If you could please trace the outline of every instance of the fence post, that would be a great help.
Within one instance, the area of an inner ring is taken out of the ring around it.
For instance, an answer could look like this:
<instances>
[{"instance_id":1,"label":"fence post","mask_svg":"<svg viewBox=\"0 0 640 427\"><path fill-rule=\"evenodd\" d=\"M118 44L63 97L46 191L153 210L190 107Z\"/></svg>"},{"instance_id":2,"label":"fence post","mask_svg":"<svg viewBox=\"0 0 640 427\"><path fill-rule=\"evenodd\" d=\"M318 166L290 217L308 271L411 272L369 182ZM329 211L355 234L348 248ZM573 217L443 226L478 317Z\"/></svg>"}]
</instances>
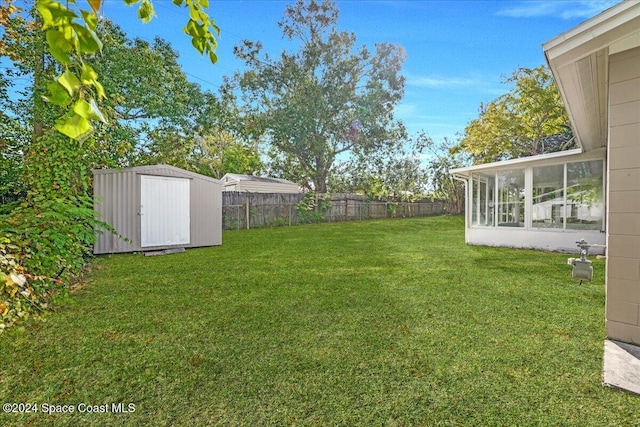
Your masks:
<instances>
[{"instance_id":1,"label":"fence post","mask_svg":"<svg viewBox=\"0 0 640 427\"><path fill-rule=\"evenodd\" d=\"M247 199L245 206L246 207L245 211L246 215L246 228L249 229L250 229L250 215L249 204L249 200Z\"/></svg>"},{"instance_id":2,"label":"fence post","mask_svg":"<svg viewBox=\"0 0 640 427\"><path fill-rule=\"evenodd\" d=\"M345 221L347 221L349 220L348 209L348 198L349 197L345 196Z\"/></svg>"}]
</instances>

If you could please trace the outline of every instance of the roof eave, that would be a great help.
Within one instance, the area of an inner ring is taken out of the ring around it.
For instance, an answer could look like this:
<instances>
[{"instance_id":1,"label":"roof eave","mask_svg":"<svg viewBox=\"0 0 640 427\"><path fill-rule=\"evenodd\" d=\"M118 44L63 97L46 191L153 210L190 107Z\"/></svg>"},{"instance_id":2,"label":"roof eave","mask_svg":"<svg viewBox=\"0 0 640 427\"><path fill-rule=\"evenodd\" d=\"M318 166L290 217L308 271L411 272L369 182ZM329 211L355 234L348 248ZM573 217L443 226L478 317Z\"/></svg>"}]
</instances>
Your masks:
<instances>
[{"instance_id":1,"label":"roof eave","mask_svg":"<svg viewBox=\"0 0 640 427\"><path fill-rule=\"evenodd\" d=\"M589 151L606 146L608 130L608 57L613 46L640 30L640 2L629 2L621 3L607 10L567 32L543 44L544 53L558 86L569 115L574 133L583 151Z\"/></svg>"}]
</instances>

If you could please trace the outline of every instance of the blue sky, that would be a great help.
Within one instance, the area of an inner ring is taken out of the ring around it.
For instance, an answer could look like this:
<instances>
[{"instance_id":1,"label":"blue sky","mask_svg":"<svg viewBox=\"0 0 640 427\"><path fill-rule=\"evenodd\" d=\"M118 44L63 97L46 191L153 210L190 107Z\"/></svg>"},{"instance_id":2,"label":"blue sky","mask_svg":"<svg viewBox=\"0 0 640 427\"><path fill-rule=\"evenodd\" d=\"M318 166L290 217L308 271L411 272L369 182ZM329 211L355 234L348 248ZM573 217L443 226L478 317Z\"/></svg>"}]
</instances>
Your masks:
<instances>
[{"instance_id":1,"label":"blue sky","mask_svg":"<svg viewBox=\"0 0 640 427\"><path fill-rule=\"evenodd\" d=\"M406 79L405 97L396 110L397 117L405 122L410 134L425 130L435 141L461 133L468 122L477 117L479 104L494 99L509 90L501 81L519 67L537 67L545 62L541 44L549 40L617 3L617 0L562 1L558 0L543 1L381 0L338 0L339 15L338 29L356 33L359 45L373 47L376 42L389 42L403 45L408 55L402 71ZM278 23L286 6L294 1L266 0L211 0L209 12L221 29L218 51L219 61L213 66L192 48L189 39L181 31L188 18L187 10L177 8L168 0L154 0L157 15L150 24L142 24L137 20L135 8L127 8L121 0L104 0L103 14L120 25L129 36L151 40L157 35L169 41L180 54L179 60L190 79L206 90L217 91L223 76L240 69L242 65L233 55L233 47L245 39L262 42L269 53L276 54L289 47L282 38Z\"/></svg>"}]
</instances>

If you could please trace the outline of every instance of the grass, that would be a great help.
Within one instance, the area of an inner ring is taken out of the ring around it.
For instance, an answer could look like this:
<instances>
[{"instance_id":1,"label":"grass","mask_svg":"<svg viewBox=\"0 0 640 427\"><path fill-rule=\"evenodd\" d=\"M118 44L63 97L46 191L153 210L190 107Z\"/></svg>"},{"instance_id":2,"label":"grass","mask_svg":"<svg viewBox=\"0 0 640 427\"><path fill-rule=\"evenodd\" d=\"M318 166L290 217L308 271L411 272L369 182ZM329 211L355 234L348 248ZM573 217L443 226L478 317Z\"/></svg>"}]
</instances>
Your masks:
<instances>
[{"instance_id":1,"label":"grass","mask_svg":"<svg viewBox=\"0 0 640 427\"><path fill-rule=\"evenodd\" d=\"M355 222L226 232L222 247L197 249L162 257L127 255L100 257L94 262L87 286L45 321L0 335L0 402L101 405L114 403L135 404L134 413L0 414L0 425L181 426L287 426L625 426L640 425L640 398L604 387L601 382L604 329L604 261L594 261L596 281L580 286L571 280L565 254L465 246L462 218L440 217L415 219Z\"/></svg>"}]
</instances>

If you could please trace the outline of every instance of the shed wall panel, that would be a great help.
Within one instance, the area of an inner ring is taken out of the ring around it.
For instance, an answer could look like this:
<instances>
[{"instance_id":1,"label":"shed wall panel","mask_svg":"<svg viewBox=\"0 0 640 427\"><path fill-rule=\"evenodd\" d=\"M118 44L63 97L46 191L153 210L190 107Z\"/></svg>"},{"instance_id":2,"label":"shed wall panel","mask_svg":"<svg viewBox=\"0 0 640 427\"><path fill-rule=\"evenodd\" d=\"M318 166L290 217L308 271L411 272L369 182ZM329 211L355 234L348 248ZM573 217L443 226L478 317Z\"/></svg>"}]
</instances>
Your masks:
<instances>
[{"instance_id":1,"label":"shed wall panel","mask_svg":"<svg viewBox=\"0 0 640 427\"><path fill-rule=\"evenodd\" d=\"M212 241L217 245L222 244L222 184L197 179L193 181L191 191L191 242L192 246L205 246L210 245Z\"/></svg>"},{"instance_id":2,"label":"shed wall panel","mask_svg":"<svg viewBox=\"0 0 640 427\"><path fill-rule=\"evenodd\" d=\"M100 174L94 175L94 191L95 207L101 220L111 225L122 238L110 232L106 231L98 235L94 253L112 253L133 251L139 249L135 243L138 239L139 234L138 215L138 195L135 172L126 171L121 173L109 174Z\"/></svg>"}]
</instances>

